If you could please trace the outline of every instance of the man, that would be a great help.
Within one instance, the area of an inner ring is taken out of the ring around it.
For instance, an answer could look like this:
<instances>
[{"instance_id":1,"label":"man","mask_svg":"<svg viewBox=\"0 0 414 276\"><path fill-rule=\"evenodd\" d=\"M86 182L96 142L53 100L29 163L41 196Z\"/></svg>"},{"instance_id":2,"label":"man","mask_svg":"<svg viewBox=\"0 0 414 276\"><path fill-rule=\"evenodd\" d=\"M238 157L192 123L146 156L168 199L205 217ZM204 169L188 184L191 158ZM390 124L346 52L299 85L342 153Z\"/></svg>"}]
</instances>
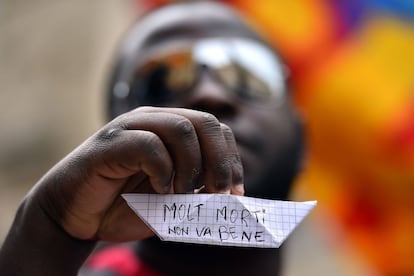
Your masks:
<instances>
[{"instance_id":1,"label":"man","mask_svg":"<svg viewBox=\"0 0 414 276\"><path fill-rule=\"evenodd\" d=\"M57 164L38 182L24 200L19 209L12 227L0 253L0 264L2 275L75 275L94 248L98 240L117 242L144 240L133 245L135 256L157 273L169 275L275 275L280 269L279 250L188 245L162 242L155 238L148 238L154 235L125 203L119 194L128 192L141 193L190 193L194 192L223 193L269 198L286 199L293 178L297 171L301 149L301 138L298 120L290 104L286 90L282 66L277 57L260 37L242 21L234 11L218 3L196 2L169 5L142 18L128 34L122 46L110 88L110 112L114 119ZM95 271L86 269L86 273Z\"/></svg>"}]
</instances>

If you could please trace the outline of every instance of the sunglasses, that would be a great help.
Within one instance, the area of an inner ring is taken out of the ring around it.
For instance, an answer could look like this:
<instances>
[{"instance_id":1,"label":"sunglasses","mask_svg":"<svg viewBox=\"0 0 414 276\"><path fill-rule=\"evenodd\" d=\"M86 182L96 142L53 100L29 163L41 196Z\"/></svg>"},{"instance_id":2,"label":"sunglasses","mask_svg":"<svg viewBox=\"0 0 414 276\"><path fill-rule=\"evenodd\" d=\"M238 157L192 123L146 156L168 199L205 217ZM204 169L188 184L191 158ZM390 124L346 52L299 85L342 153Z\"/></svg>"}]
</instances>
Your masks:
<instances>
[{"instance_id":1,"label":"sunglasses","mask_svg":"<svg viewBox=\"0 0 414 276\"><path fill-rule=\"evenodd\" d=\"M128 101L135 106L145 105L162 106L187 97L193 87L195 87L202 77L207 75L222 86L231 95L238 99L249 101L256 101L263 102L275 98L284 98L286 91L286 76L283 64L270 48L254 40L242 39L211 38L200 40L188 47L175 49L148 55L143 61L139 63L128 88Z\"/></svg>"}]
</instances>

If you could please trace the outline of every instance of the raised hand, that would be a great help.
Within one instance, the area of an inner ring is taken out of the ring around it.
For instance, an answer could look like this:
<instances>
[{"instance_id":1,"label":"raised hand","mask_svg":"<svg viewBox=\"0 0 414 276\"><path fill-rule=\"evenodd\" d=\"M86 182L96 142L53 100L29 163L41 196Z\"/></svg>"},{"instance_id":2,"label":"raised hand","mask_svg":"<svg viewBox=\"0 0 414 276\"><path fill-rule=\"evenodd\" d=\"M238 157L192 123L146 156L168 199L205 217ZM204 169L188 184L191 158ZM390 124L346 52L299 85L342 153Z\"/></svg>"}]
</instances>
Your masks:
<instances>
[{"instance_id":1,"label":"raised hand","mask_svg":"<svg viewBox=\"0 0 414 276\"><path fill-rule=\"evenodd\" d=\"M54 167L39 183L32 196L36 198L43 210L69 234L79 239L101 239L111 241L124 241L141 239L153 235L146 226L130 209L119 195L123 193L191 193L200 188L202 192L243 194L242 167L232 132L228 127L222 124L211 114L187 109L167 108L141 107L117 118L105 126Z\"/></svg>"}]
</instances>

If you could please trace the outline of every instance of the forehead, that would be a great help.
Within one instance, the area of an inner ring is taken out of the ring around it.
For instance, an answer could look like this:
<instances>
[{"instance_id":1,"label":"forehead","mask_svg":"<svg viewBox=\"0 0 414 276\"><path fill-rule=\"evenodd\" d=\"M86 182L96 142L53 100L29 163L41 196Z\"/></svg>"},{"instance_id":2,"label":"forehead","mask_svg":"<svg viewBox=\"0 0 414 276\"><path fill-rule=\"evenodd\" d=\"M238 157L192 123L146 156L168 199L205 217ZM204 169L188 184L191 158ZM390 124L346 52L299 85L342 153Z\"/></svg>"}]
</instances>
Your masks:
<instances>
[{"instance_id":1,"label":"forehead","mask_svg":"<svg viewBox=\"0 0 414 276\"><path fill-rule=\"evenodd\" d=\"M129 82L140 63L152 54L159 51L166 52L175 48L190 45L202 39L222 37L229 38L245 38L266 44L241 18L234 10L223 4L216 2L186 2L169 5L148 14L139 20L130 30L121 44L119 49L116 69L112 80L118 82Z\"/></svg>"},{"instance_id":2,"label":"forehead","mask_svg":"<svg viewBox=\"0 0 414 276\"><path fill-rule=\"evenodd\" d=\"M214 37L239 37L261 40L240 18L233 10L222 4L207 2L195 2L170 5L158 10L146 16L131 29L123 46L123 53L131 57L140 52L149 48L182 42L193 42L201 38Z\"/></svg>"}]
</instances>

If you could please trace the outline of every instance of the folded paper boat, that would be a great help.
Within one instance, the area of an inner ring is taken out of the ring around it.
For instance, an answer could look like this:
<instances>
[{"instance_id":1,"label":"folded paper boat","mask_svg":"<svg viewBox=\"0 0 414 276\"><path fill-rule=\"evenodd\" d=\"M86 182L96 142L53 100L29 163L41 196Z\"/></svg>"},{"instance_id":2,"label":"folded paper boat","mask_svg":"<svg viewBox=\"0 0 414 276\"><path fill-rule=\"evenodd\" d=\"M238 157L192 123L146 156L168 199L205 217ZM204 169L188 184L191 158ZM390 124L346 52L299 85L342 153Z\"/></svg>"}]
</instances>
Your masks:
<instances>
[{"instance_id":1,"label":"folded paper boat","mask_svg":"<svg viewBox=\"0 0 414 276\"><path fill-rule=\"evenodd\" d=\"M130 207L162 240L169 241L227 246L257 247L268 248L278 248L289 235L316 205L316 201L299 202L271 200L240 196L220 194L170 194L166 195L154 194L123 194L122 196Z\"/></svg>"}]
</instances>

